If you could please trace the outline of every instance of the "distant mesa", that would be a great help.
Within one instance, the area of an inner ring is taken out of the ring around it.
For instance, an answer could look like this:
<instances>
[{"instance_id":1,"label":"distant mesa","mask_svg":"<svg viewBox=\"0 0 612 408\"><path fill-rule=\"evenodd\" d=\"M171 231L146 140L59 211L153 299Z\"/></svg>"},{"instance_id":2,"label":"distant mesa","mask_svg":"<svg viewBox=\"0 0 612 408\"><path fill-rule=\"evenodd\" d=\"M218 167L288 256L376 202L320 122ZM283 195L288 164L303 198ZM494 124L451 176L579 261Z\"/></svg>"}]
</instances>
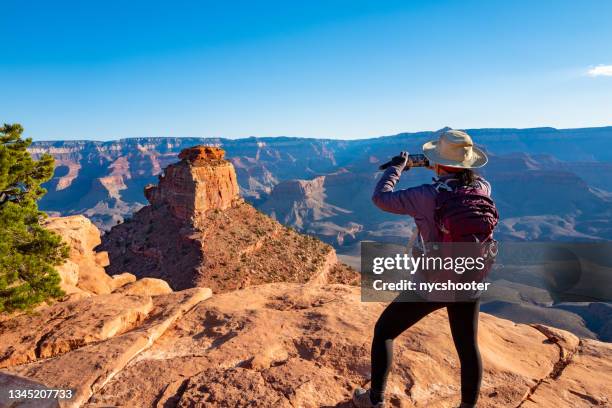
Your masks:
<instances>
[{"instance_id":1,"label":"distant mesa","mask_svg":"<svg viewBox=\"0 0 612 408\"><path fill-rule=\"evenodd\" d=\"M378 239L385 226L395 222L397 232L405 221L400 217L379 211L371 202L370 195L375 182L376 165L403 150L419 151L423 143L435 137L435 132L418 132L360 140L341 140L298 138L249 138L245 139L199 138L132 138L105 142L91 141L76 141L34 142L29 150L38 159L44 152L54 156L57 167L55 177L44 186L49 190L41 202L41 210L63 215L85 214L100 228L106 232L148 203L141 191L149 183L154 183L165 167L178 161L177 156L183 151L182 157L196 167L199 161L222 161L229 157L236 171L241 196L266 213L262 205L269 200L278 208L277 198L269 196L277 184L293 180L312 180L320 176L326 176L324 184L327 204L349 210L350 214L340 212L325 218L324 222L344 228L349 222L363 225L362 231L353 239L340 242L319 227L320 219L299 217L305 222L303 229L333 243L337 248L351 246L360 240ZM499 238L515 240L549 240L566 233L571 234L570 239L607 240L612 239L612 228L602 220L610 219L610 192L612 188L612 151L608 148L612 127L558 130L547 128L523 129L467 129L476 141L486 147L491 159L483 174L494 186L494 194L504 219L512 218L529 230L500 229ZM431 177L425 170L405 173L399 187L429 182ZM559 217L572 224L547 234L554 226L522 217ZM386 234L389 238L405 242L406 236ZM219 157L220 150L215 146L222 146L227 153L225 158Z\"/></svg>"}]
</instances>

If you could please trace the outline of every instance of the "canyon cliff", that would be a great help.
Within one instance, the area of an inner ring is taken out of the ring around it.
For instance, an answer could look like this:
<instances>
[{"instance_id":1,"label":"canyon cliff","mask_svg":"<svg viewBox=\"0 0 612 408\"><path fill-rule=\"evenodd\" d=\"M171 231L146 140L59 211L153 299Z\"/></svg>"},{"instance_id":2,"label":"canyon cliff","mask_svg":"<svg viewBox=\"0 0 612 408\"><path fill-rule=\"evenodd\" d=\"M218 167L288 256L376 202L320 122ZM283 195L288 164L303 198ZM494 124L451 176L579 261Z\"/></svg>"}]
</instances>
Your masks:
<instances>
[{"instance_id":1,"label":"canyon cliff","mask_svg":"<svg viewBox=\"0 0 612 408\"><path fill-rule=\"evenodd\" d=\"M223 148L234 168L240 195L256 208L300 232L310 234L335 247L343 261L359 267L359 242L365 240L383 241L401 244L406 243L414 226L412 219L379 211L369 198L378 177L377 166L402 150L419 151L423 143L435 137L435 132L428 131L359 140L337 140L283 137L233 139L213 138L133 138L103 142L93 141L55 141L35 142L29 151L36 157L47 152L54 156L57 165L55 176L46 186L49 192L40 203L42 209L56 215L84 214L105 232L127 219L123 229L129 229L130 217L149 202L143 193L146 185L156 181L165 168L176 161L181 151L193 145L204 144ZM612 236L609 220L612 216L612 179L607 176L612 168L612 157L607 146L612 133L612 127L578 129L535 128L531 129L468 129L468 133L489 152L490 162L481 172L493 184L493 195L502 217L495 236L500 241L608 241ZM188 227L178 234L184 224L169 216L162 221L151 218L150 235L132 243L121 242L110 252L113 257L124 248L143 255L143 259L126 256L120 259L126 266L113 262L112 273L121 273L133 261L132 269L142 269L142 277L155 270L155 276L168 276L163 268L187 270L200 261L198 243L191 240ZM607 340L611 338L605 322L589 305L571 308L533 301L521 290L512 299L489 309L493 313L527 323L538 321L556 326L586 337ZM431 173L420 168L404 173L397 188L404 188L431 181ZM268 226L269 220L243 206L245 216ZM513 275L501 277L523 285L534 285ZM166 228L171 236L164 242L155 243ZM210 222L224 228L221 215ZM210 271L224 269L223 265L215 266L211 257ZM224 210L239 216L241 211L231 207ZM176 287L188 287L191 280L188 276L185 282ZM170 250L161 260L164 248ZM154 200L154 189L147 194ZM610 306L600 302L599 307Z\"/></svg>"},{"instance_id":2,"label":"canyon cliff","mask_svg":"<svg viewBox=\"0 0 612 408\"><path fill-rule=\"evenodd\" d=\"M219 146L226 151L234 167L242 197L270 214L272 209L290 208L294 203L290 198L272 197L274 188L280 183L296 181L315 182L321 176L325 176L323 203L312 203L322 197L311 197L309 205L346 210L301 215L293 221L293 226L304 231L310 231L338 248L380 235L380 231L399 226L397 217L379 212L369 201L378 165L400 151L419 152L423 143L436 137L434 132L428 131L357 140L339 140L285 137L236 139L210 138L131 138L104 142L92 141L35 141L30 150L35 158L47 152L56 159L55 177L45 187L50 191L41 201L41 209L63 215L84 214L105 232L147 203L142 193L144 186L153 182L166 166L176 161L179 153L187 147L199 144ZM500 204L503 218L513 218L499 234L513 240L549 240L566 233L574 239L610 239L611 230L597 221L603 217L609 217L611 181L607 176L612 168L608 142L612 134L612 127L578 129L535 128L531 129L468 129L468 133L485 148L491 157L490 163L484 170L486 177L494 184L493 194ZM427 172L416 170L403 175L403 185L428 182L432 179ZM563 199L550 199L560 191L568 191ZM335 239L338 231L350 234L340 234L342 243ZM528 192L519 194L527 182ZM299 196L295 202L298 207L303 205ZM553 228L558 223L564 223L563 228ZM363 227L356 232L355 224ZM395 233L394 239L404 238ZM547 235L552 229L554 237Z\"/></svg>"}]
</instances>

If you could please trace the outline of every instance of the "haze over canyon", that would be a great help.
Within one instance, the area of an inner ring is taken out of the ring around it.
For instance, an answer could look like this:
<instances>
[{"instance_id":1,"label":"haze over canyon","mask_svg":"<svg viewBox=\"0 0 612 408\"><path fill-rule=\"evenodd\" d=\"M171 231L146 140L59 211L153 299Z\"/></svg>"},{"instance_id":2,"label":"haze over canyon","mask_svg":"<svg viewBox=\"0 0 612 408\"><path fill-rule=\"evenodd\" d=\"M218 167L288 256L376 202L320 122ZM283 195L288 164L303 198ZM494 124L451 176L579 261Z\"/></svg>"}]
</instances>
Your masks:
<instances>
[{"instance_id":1,"label":"haze over canyon","mask_svg":"<svg viewBox=\"0 0 612 408\"><path fill-rule=\"evenodd\" d=\"M366 239L404 240L410 232L408 219L381 212L372 205L370 196L378 174L377 166L402 150L418 152L424 142L434 137L434 132L421 132L359 140L338 140L279 137L238 139L198 138L136 138L105 142L85 141L35 142L30 150L33 154L50 153L56 158L56 173L41 204L43 210L64 215L85 214L105 231L146 204L143 188L153 182L168 164L173 163L182 149L198 144L215 145L223 148L234 167L242 196L256 207L285 224L318 237L338 248ZM482 172L493 184L493 195L501 212L502 222L496 236L502 240L599 240L612 238L612 228L609 224L612 196L612 153L608 147L612 132L612 127L572 129L535 128L531 129L477 129L468 131L491 156L489 165ZM432 175L428 170L414 169L404 175L400 187L429 181Z\"/></svg>"}]
</instances>

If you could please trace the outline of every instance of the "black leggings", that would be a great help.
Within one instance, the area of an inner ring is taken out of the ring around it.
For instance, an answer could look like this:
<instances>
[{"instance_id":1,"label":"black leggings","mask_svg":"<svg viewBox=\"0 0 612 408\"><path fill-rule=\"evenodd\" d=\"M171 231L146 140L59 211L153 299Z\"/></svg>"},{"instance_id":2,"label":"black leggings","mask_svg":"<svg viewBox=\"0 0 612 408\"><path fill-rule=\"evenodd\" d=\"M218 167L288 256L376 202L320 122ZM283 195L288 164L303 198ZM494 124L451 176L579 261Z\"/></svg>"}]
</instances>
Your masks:
<instances>
[{"instance_id":1,"label":"black leggings","mask_svg":"<svg viewBox=\"0 0 612 408\"><path fill-rule=\"evenodd\" d=\"M382 399L388 375L392 362L393 340L407 329L432 312L443 307L447 308L451 331L455 347L458 353L461 366L461 396L464 403L475 404L478 398L482 375L482 364L477 339L477 334L479 310L479 301L473 302L450 303L438 302L405 302L393 301L384 311L379 318L375 326L371 352L371 397L373 402L377 402Z\"/></svg>"}]
</instances>

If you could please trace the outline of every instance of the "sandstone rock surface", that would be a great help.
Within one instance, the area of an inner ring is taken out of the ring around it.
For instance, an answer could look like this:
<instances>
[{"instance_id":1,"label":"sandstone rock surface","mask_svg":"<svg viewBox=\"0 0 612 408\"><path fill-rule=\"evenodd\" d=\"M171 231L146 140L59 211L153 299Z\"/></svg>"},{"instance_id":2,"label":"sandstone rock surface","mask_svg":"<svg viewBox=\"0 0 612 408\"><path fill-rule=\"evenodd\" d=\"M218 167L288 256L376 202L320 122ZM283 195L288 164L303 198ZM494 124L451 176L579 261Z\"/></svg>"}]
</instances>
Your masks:
<instances>
[{"instance_id":1,"label":"sandstone rock surface","mask_svg":"<svg viewBox=\"0 0 612 408\"><path fill-rule=\"evenodd\" d=\"M132 295L145 295L154 296L171 293L173 291L168 284L164 281L160 279L150 278L144 278L131 283L130 283L118 289L115 293L120 293Z\"/></svg>"},{"instance_id":2,"label":"sandstone rock surface","mask_svg":"<svg viewBox=\"0 0 612 408\"><path fill-rule=\"evenodd\" d=\"M95 296L75 301L59 302L31 314L25 314L0 323L0 368L21 364L43 358L53 357L94 342L110 338L126 331L143 321L154 306L149 296L127 296L116 294Z\"/></svg>"},{"instance_id":3,"label":"sandstone rock surface","mask_svg":"<svg viewBox=\"0 0 612 408\"><path fill-rule=\"evenodd\" d=\"M224 152L218 148L206 146L196 146L191 148L183 150L179 156L182 160L165 168L157 186L150 186L145 190L145 194L150 203L155 206L167 205L171 214L178 219L186 221L198 216L199 213L215 209L222 210L230 207L234 201L239 198L239 189L234 169L230 162L223 160Z\"/></svg>"},{"instance_id":4,"label":"sandstone rock surface","mask_svg":"<svg viewBox=\"0 0 612 408\"><path fill-rule=\"evenodd\" d=\"M205 162L213 162L216 160L223 160L225 155L225 151L219 147L200 145L182 150L178 156L179 159L186 160L192 163Z\"/></svg>"},{"instance_id":5,"label":"sandstone rock surface","mask_svg":"<svg viewBox=\"0 0 612 408\"><path fill-rule=\"evenodd\" d=\"M71 306L77 311L86 309L92 299L108 305L117 304L117 309L130 299L147 300L148 313L142 318L122 328L127 330L106 330L97 342L72 342L72 350L51 358L43 358L51 355L40 356L35 353L31 354L28 349L19 349L19 338L3 338L3 343L14 349L13 356L24 355L26 358L10 360L5 372L0 374L0 380L5 374L18 375L43 384L50 388L73 389L76 396L70 400L60 400L61 406L78 407L84 404L132 360L149 347L185 313L196 305L211 296L211 289L195 288L189 290L156 296L154 298L130 295L118 294L95 296L89 299L77 302ZM69 336L74 337L75 319L58 322L51 335L63 339ZM109 325L103 315L99 320L92 320L88 326L89 330L117 327ZM30 323L33 325L46 323L47 316L33 316ZM36 360L27 364L19 364L29 360L32 355ZM113 405L131 406L118 401ZM22 322L15 322L18 327L24 327ZM86 329L79 324L80 329Z\"/></svg>"},{"instance_id":6,"label":"sandstone rock surface","mask_svg":"<svg viewBox=\"0 0 612 408\"><path fill-rule=\"evenodd\" d=\"M33 390L31 391L41 390L48 391L49 389L41 383L19 376L6 373L0 372L0 407L21 408L59 408L59 403L57 399L52 397L48 398L40 399L27 398L27 394L25 397L15 398L11 395L11 391L14 393L23 390Z\"/></svg>"},{"instance_id":7,"label":"sandstone rock surface","mask_svg":"<svg viewBox=\"0 0 612 408\"><path fill-rule=\"evenodd\" d=\"M610 389L611 379L611 371L612 345L588 339L582 339L579 347L567 365L561 365L547 378L541 381L522 406L532 408L545 406L558 407L587 407L608 406L612 405L612 394Z\"/></svg>"},{"instance_id":8,"label":"sandstone rock surface","mask_svg":"<svg viewBox=\"0 0 612 408\"><path fill-rule=\"evenodd\" d=\"M342 285L268 284L219 295L199 304L185 315L150 348L142 353L94 394L89 401L90 407L123 404L133 406L226 407L241 406L318 407L325 406L350 407L349 397L353 387L367 385L369 380L369 349L373 324L385 305L377 303L361 303L358 288ZM484 377L479 407L587 407L608 405L612 387L612 349L608 344L595 341L582 341L565 331L519 324L482 314L479 334L484 364ZM395 341L395 364L389 380L389 406L418 407L455 407L459 400L459 364L449 332L446 313L441 311L428 316ZM593 378L590 369L597 369L597 378Z\"/></svg>"},{"instance_id":9,"label":"sandstone rock surface","mask_svg":"<svg viewBox=\"0 0 612 408\"><path fill-rule=\"evenodd\" d=\"M118 274L111 276L113 285L113 291L126 285L132 283L136 281L136 277L133 274L126 272Z\"/></svg>"},{"instance_id":10,"label":"sandstone rock surface","mask_svg":"<svg viewBox=\"0 0 612 408\"><path fill-rule=\"evenodd\" d=\"M10 383L27 381L26 387L71 388L75 390L75 399L60 402L61 406L214 407L254 406L261 407L350 407L350 394L353 387L369 385L369 350L373 325L385 304L360 302L359 288L347 285L275 283L252 287L211 297L210 289L197 288L147 298L118 293L96 296L71 303L71 311L87 310L91 319L95 317L92 301L110 305L119 301L152 302L146 315L123 331L117 330L88 343L72 342L73 347L48 359L20 345L23 337L0 335L5 350L6 344L27 358L7 360L0 375L0 397ZM524 325L482 314L479 335L484 371L479 407L542 407L547 408L609 406L612 393L612 348L610 344L577 338L569 332L540 325ZM389 406L448 408L456 406L460 396L459 365L449 331L446 312L442 310L427 317L396 339L394 368L389 379L388 396ZM56 325L45 339L27 339L28 344L47 344L44 350L61 350L49 346L73 338L85 319L72 313L71 318L55 320ZM54 321L50 315L31 315L27 324L13 319L14 327L37 327ZM91 326L101 333L110 320L104 316Z\"/></svg>"},{"instance_id":11,"label":"sandstone rock surface","mask_svg":"<svg viewBox=\"0 0 612 408\"><path fill-rule=\"evenodd\" d=\"M69 259L57 269L62 279L61 286L68 294L83 291L96 294L109 294L114 287L111 277L107 275L104 268L110 264L107 252L97 252L93 249L101 243L99 230L89 219L81 215L75 215L66 217L49 217L44 224L46 228L59 234L70 247Z\"/></svg>"}]
</instances>

